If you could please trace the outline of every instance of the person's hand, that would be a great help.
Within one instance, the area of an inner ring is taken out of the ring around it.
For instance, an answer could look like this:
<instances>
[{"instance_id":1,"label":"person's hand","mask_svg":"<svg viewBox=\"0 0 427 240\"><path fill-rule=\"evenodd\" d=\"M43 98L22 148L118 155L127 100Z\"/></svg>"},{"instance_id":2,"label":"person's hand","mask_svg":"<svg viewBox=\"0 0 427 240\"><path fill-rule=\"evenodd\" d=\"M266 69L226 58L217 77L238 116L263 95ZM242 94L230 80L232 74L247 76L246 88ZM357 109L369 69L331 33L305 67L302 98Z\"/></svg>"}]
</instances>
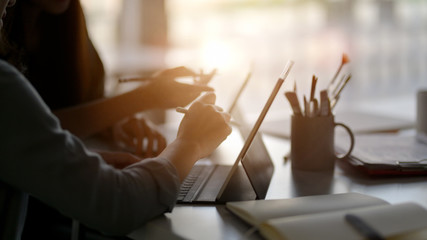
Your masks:
<instances>
[{"instance_id":1,"label":"person's hand","mask_svg":"<svg viewBox=\"0 0 427 240\"><path fill-rule=\"evenodd\" d=\"M219 145L231 132L230 119L230 115L214 104L216 96L213 92L208 92L202 96L191 105L182 120L178 130L177 138L167 146L160 156L169 160L176 168L178 176L182 182L186 177L196 161L211 154Z\"/></svg>"},{"instance_id":2,"label":"person's hand","mask_svg":"<svg viewBox=\"0 0 427 240\"><path fill-rule=\"evenodd\" d=\"M146 158L154 157L158 155L167 145L165 137L158 131L156 130L156 126L148 120L143 118L132 117L124 120L114 125L113 130L113 136L115 141L120 147L129 151L141 157Z\"/></svg>"},{"instance_id":3,"label":"person's hand","mask_svg":"<svg viewBox=\"0 0 427 240\"><path fill-rule=\"evenodd\" d=\"M215 73L215 69L212 73L205 75L199 75L184 67L179 67L177 68L169 69L154 75L153 80L150 81L145 85L141 87L144 88L144 93L151 102L152 108L159 108L163 109L179 107L184 107L196 99L203 91L213 91L213 88L206 85ZM175 80L180 77L194 77L194 84L189 84L183 83Z\"/></svg>"},{"instance_id":4,"label":"person's hand","mask_svg":"<svg viewBox=\"0 0 427 240\"><path fill-rule=\"evenodd\" d=\"M215 69L208 74L204 74L203 70L200 70L200 73L195 73L194 71L182 66L178 67L164 70L153 74L153 78L164 79L175 79L181 77L193 77L193 82L202 85L207 85L211 80L216 73L216 69Z\"/></svg>"},{"instance_id":5,"label":"person's hand","mask_svg":"<svg viewBox=\"0 0 427 240\"><path fill-rule=\"evenodd\" d=\"M152 77L155 78L164 78L173 79L181 77L195 77L198 75L194 71L188 68L181 66L179 67L178 67L167 69L154 73Z\"/></svg>"},{"instance_id":6,"label":"person's hand","mask_svg":"<svg viewBox=\"0 0 427 240\"><path fill-rule=\"evenodd\" d=\"M201 158L208 156L211 152L217 148L221 142L225 140L227 136L231 133L231 126L229 125L230 119L230 114L226 113L219 106L214 105L216 97L214 93L210 92L205 94L192 104L185 115L180 125L177 136L177 140L185 142L195 146L194 150L198 152L198 157Z\"/></svg>"},{"instance_id":7,"label":"person's hand","mask_svg":"<svg viewBox=\"0 0 427 240\"><path fill-rule=\"evenodd\" d=\"M130 153L124 152L111 152L98 150L97 153L101 155L101 156L107 164L111 165L116 168L121 169L125 168L126 167L142 160L142 159Z\"/></svg>"}]
</instances>

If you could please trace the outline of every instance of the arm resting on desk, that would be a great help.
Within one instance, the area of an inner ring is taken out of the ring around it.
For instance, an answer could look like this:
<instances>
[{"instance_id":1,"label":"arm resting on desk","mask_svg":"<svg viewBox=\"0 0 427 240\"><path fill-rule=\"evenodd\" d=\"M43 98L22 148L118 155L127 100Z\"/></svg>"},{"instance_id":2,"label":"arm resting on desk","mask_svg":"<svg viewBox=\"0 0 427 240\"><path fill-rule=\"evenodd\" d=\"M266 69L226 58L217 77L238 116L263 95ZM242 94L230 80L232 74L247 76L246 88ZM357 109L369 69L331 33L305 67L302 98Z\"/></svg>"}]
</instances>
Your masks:
<instances>
[{"instance_id":1,"label":"arm resting on desk","mask_svg":"<svg viewBox=\"0 0 427 240\"><path fill-rule=\"evenodd\" d=\"M0 118L0 143L0 180L36 197L67 215L80 221L88 226L107 233L117 235L126 234L140 226L150 219L169 210L174 206L179 186L179 180L174 166L165 158L150 159L139 162L121 170L116 169L106 164L104 160L97 154L88 151L80 141L68 132L61 129L58 121L53 115L27 81L16 71L4 68L5 63L0 62L0 106L2 110L2 118Z\"/></svg>"}]
</instances>

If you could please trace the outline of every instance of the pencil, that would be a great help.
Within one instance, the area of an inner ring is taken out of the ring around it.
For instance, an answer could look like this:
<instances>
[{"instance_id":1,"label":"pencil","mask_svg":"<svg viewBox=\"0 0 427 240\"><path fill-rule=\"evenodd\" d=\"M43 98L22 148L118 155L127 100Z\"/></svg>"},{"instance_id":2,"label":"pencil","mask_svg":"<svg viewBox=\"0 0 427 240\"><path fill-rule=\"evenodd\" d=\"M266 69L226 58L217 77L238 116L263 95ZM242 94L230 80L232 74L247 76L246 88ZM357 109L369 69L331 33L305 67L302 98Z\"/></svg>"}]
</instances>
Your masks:
<instances>
[{"instance_id":1,"label":"pencil","mask_svg":"<svg viewBox=\"0 0 427 240\"><path fill-rule=\"evenodd\" d=\"M159 80L175 78L182 77L193 77L195 82L197 82L203 84L208 84L209 82L216 73L217 71L215 68L211 73L207 74L204 74L203 70L200 70L200 74L194 74L186 76L183 76L177 75L173 77L172 76L152 77L153 76L145 77L135 77L123 78L119 78L118 82L120 83L131 82L138 82L149 81L159 79Z\"/></svg>"},{"instance_id":2,"label":"pencil","mask_svg":"<svg viewBox=\"0 0 427 240\"><path fill-rule=\"evenodd\" d=\"M365 221L361 218L356 215L349 213L344 215L344 217L346 221L347 222L356 230L367 239L370 240L384 240L385 238L376 230Z\"/></svg>"},{"instance_id":3,"label":"pencil","mask_svg":"<svg viewBox=\"0 0 427 240\"><path fill-rule=\"evenodd\" d=\"M117 81L119 81L119 83L130 82L140 82L153 80L156 78L150 77L135 77L131 78L121 78Z\"/></svg>"}]
</instances>

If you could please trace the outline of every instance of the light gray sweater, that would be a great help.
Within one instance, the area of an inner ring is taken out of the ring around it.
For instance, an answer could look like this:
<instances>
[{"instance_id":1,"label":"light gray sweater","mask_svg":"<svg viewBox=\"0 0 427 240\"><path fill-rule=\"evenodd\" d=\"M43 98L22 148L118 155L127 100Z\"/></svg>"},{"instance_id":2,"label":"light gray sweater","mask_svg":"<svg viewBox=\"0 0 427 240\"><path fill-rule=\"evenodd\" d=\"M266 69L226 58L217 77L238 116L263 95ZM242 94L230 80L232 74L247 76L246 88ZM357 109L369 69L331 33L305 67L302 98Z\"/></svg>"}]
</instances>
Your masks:
<instances>
[{"instance_id":1,"label":"light gray sweater","mask_svg":"<svg viewBox=\"0 0 427 240\"><path fill-rule=\"evenodd\" d=\"M98 154L88 151L80 140L68 132L62 129L59 122L27 80L15 68L0 59L0 183L0 209L0 221L18 224L22 224L25 208L25 193L32 195L66 215L79 221L92 228L114 235L124 235L137 228L150 219L172 209L175 203L179 187L179 180L175 169L167 159L158 158L148 159L132 165L122 170L116 169L107 164ZM9 239L19 239L20 226L10 227L3 229L0 225L0 235Z\"/></svg>"}]
</instances>

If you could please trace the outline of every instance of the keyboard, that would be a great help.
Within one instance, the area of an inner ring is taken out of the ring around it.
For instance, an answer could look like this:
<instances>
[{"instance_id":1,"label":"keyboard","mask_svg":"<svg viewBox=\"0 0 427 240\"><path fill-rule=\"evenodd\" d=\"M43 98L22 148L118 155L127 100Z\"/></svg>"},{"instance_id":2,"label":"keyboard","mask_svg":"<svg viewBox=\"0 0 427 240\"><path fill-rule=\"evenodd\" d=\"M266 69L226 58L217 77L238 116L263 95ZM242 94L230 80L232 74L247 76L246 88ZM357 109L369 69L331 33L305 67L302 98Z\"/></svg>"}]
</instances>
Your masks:
<instances>
[{"instance_id":1,"label":"keyboard","mask_svg":"<svg viewBox=\"0 0 427 240\"><path fill-rule=\"evenodd\" d=\"M217 166L213 165L195 164L188 175L184 180L181 185L180 190L177 201L179 203L187 203L191 202L195 199L205 183L216 167Z\"/></svg>"}]
</instances>

